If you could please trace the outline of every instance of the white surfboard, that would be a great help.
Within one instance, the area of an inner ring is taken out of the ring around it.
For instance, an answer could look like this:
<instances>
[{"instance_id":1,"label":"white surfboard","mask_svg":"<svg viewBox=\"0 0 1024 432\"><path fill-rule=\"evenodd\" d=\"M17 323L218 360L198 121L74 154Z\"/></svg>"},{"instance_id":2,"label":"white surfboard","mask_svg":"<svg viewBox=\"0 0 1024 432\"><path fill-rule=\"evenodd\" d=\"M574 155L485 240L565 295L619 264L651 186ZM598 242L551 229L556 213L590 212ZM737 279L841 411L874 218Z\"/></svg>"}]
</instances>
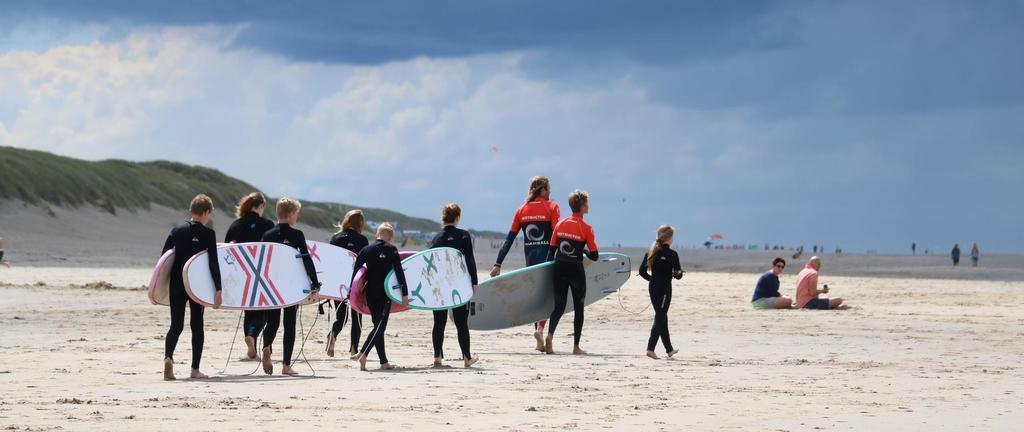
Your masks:
<instances>
[{"instance_id":1,"label":"white surfboard","mask_svg":"<svg viewBox=\"0 0 1024 432\"><path fill-rule=\"evenodd\" d=\"M549 318L554 308L553 279L553 262L547 262L500 275L480 283L470 305L469 328L475 330L497 330L531 323ZM617 291L628 280L631 270L631 264L628 256L616 253L601 253L597 262L584 259L587 287L584 304L589 305ZM567 298L566 313L574 311L570 292Z\"/></svg>"},{"instance_id":2,"label":"white surfboard","mask_svg":"<svg viewBox=\"0 0 1024 432\"><path fill-rule=\"evenodd\" d=\"M266 242L226 244L216 247L222 284L222 309L235 310L257 310L276 309L297 304L305 300L310 295L310 284L297 249L282 244ZM204 251L192 257L185 265L183 272L186 292L195 301L206 306L212 306L215 290L213 279L209 271L209 255Z\"/></svg>"},{"instance_id":3,"label":"white surfboard","mask_svg":"<svg viewBox=\"0 0 1024 432\"><path fill-rule=\"evenodd\" d=\"M318 279L321 284L320 297L328 299L340 301L347 297L349 289L348 285L352 279L353 268L356 258L356 254L346 249L323 242L307 241L307 246L310 256L314 263Z\"/></svg>"},{"instance_id":4,"label":"white surfboard","mask_svg":"<svg viewBox=\"0 0 1024 432\"><path fill-rule=\"evenodd\" d=\"M148 296L151 304L169 306L169 288L171 269L173 265L175 253L174 249L170 249L161 256L157 262L150 280L148 290Z\"/></svg>"},{"instance_id":5,"label":"white surfboard","mask_svg":"<svg viewBox=\"0 0 1024 432\"><path fill-rule=\"evenodd\" d=\"M442 247L425 250L402 260L402 265L408 286L409 308L424 310L445 310L468 303L473 295L472 283L463 254L455 248ZM385 279L386 294L396 303L401 302L401 293L395 273L391 270Z\"/></svg>"}]
</instances>

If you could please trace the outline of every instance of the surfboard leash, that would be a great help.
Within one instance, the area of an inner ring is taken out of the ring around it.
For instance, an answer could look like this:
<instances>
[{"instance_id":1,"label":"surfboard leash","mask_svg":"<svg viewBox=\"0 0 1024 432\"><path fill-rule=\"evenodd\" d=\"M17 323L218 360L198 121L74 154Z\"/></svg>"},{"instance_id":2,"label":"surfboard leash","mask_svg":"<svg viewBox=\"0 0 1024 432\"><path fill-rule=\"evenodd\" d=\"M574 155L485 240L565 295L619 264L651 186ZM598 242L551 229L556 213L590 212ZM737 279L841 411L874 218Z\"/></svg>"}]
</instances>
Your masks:
<instances>
[{"instance_id":1,"label":"surfboard leash","mask_svg":"<svg viewBox=\"0 0 1024 432\"><path fill-rule=\"evenodd\" d=\"M315 328L315 325L319 317L319 314L316 315L312 324L308 332L305 330L302 317L303 313L303 308L300 304L298 312L300 331L305 334L300 345L300 352L299 354L312 372L312 376L316 377L316 370L312 366L305 354L304 347L309 337Z\"/></svg>"},{"instance_id":2,"label":"surfboard leash","mask_svg":"<svg viewBox=\"0 0 1024 432\"><path fill-rule=\"evenodd\" d=\"M238 329L240 328L244 314L244 312L239 312L239 318L235 331L231 340L231 343L229 348L229 352L226 359L224 367L220 372L221 376L225 374L229 365L233 351L233 347L235 343L235 339L237 338Z\"/></svg>"}]
</instances>

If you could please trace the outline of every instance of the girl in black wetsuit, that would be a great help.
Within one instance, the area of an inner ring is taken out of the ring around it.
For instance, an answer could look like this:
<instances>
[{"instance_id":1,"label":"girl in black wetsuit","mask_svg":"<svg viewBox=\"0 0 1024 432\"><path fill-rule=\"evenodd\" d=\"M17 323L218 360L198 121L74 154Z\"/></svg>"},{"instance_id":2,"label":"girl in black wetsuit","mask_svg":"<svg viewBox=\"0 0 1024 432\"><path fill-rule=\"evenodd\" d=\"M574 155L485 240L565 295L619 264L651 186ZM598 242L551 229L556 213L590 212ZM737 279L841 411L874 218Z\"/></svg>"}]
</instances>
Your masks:
<instances>
[{"instance_id":1,"label":"girl in black wetsuit","mask_svg":"<svg viewBox=\"0 0 1024 432\"><path fill-rule=\"evenodd\" d=\"M252 192L241 199L236 208L237 219L230 225L225 236L225 243L259 242L267 231L274 227L274 222L262 217L266 206L265 196L258 192ZM254 360L257 356L256 341L265 326L266 316L266 311L245 311L243 328L245 341L247 348L247 357Z\"/></svg>"},{"instance_id":2,"label":"girl in black wetsuit","mask_svg":"<svg viewBox=\"0 0 1024 432\"><path fill-rule=\"evenodd\" d=\"M346 213L344 217L338 226L339 231L330 238L329 244L346 249L358 255L361 250L369 244L367 238L361 234L364 226L364 217L361 210L355 209ZM346 302L335 301L336 315L328 341L327 355L333 358L336 339L343 326L346 312ZM351 338L349 355L357 354L362 324L362 315L351 309Z\"/></svg>"},{"instance_id":3,"label":"girl in black wetsuit","mask_svg":"<svg viewBox=\"0 0 1024 432\"><path fill-rule=\"evenodd\" d=\"M668 326L667 312L670 305L672 292L671 285L671 278L681 279L683 273L679 261L678 254L670 248L674 234L674 228L668 225L663 225L658 228L655 241L644 257L639 271L642 278L649 281L649 294L655 313L655 317L647 347L646 356L655 359L660 359L654 351L657 342L660 337L669 358L678 353L678 349L674 349L671 343Z\"/></svg>"},{"instance_id":4,"label":"girl in black wetsuit","mask_svg":"<svg viewBox=\"0 0 1024 432\"><path fill-rule=\"evenodd\" d=\"M464 255L468 271L471 277L471 282L475 291L478 280L471 236L469 232L457 228L461 218L461 209L457 203L449 203L443 207L442 212L443 231L436 236L430 243L429 248L449 247L457 249ZM453 320L457 329L458 339L465 367L469 367L478 361L478 357L470 351L470 336L468 327L469 303L451 309ZM432 338L434 353L434 367L442 366L444 334L445 327L448 320L448 310L443 310L433 311L434 323L432 334Z\"/></svg>"},{"instance_id":5,"label":"girl in black wetsuit","mask_svg":"<svg viewBox=\"0 0 1024 432\"><path fill-rule=\"evenodd\" d=\"M367 358L369 350L375 348L379 358L381 369L395 369L388 361L385 350L384 337L392 303L386 294L384 284L386 276L390 271L394 271L402 293L402 304L408 304L408 291L399 253L396 247L390 243L394 236L394 228L388 223L382 223L377 230L375 242L363 248L358 255L353 267L353 280L355 274L362 265L366 265L364 294L369 308L374 326L359 352L350 358L360 363L360 369L365 371Z\"/></svg>"},{"instance_id":6,"label":"girl in black wetsuit","mask_svg":"<svg viewBox=\"0 0 1024 432\"><path fill-rule=\"evenodd\" d=\"M191 202L189 208L191 218L188 222L174 227L167 238L163 247L162 253L174 248L175 254L171 272L169 289L171 322L165 341L164 380L176 380L173 371L173 355L179 337L183 330L185 307L187 303L190 310L190 325L192 337L192 349L191 378L198 379L208 377L199 371L200 362L204 343L203 306L189 298L185 290L182 272L186 262L196 254L204 251L216 258L216 238L213 230L205 226L209 221L214 208L211 199L205 195L199 194ZM222 300L219 264L217 259L209 259L209 268L215 287L215 292L213 308L218 310Z\"/></svg>"}]
</instances>

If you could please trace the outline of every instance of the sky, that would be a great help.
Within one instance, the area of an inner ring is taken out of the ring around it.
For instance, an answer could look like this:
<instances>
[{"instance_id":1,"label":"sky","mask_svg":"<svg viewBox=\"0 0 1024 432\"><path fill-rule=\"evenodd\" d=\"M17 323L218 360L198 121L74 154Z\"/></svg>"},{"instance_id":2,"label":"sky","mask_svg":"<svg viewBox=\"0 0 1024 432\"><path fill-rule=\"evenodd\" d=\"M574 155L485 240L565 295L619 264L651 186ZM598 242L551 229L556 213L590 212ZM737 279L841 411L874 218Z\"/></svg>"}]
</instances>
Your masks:
<instances>
[{"instance_id":1,"label":"sky","mask_svg":"<svg viewBox=\"0 0 1024 432\"><path fill-rule=\"evenodd\" d=\"M533 175L548 175L564 216L569 213L566 195L577 188L591 193L591 222L600 244L648 245L661 223L677 227L676 244L695 246L717 231L727 243L840 246L846 251L909 252L910 241L937 252L978 242L983 251L1024 252L1024 193L1024 1L693 2L679 1L383 1L379 2L33 1L0 2L0 145L42 150L84 159L172 160L213 167L253 184L270 194L385 208L434 219L444 203L462 203L464 227L506 231Z\"/></svg>"}]
</instances>

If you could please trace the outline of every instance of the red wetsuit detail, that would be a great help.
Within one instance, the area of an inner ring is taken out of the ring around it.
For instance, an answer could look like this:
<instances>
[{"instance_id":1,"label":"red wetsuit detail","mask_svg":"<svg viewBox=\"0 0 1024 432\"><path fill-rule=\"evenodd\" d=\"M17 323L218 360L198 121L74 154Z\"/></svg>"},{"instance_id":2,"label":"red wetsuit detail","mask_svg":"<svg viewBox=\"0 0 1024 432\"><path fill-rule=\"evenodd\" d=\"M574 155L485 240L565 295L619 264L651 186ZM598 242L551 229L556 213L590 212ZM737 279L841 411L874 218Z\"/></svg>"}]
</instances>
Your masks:
<instances>
[{"instance_id":1,"label":"red wetsuit detail","mask_svg":"<svg viewBox=\"0 0 1024 432\"><path fill-rule=\"evenodd\" d=\"M597 248L593 228L584 221L581 215L574 215L561 220L554 228L550 243L550 247L555 249L553 258L558 261L582 262L584 255L584 246L593 254L597 253Z\"/></svg>"}]
</instances>

